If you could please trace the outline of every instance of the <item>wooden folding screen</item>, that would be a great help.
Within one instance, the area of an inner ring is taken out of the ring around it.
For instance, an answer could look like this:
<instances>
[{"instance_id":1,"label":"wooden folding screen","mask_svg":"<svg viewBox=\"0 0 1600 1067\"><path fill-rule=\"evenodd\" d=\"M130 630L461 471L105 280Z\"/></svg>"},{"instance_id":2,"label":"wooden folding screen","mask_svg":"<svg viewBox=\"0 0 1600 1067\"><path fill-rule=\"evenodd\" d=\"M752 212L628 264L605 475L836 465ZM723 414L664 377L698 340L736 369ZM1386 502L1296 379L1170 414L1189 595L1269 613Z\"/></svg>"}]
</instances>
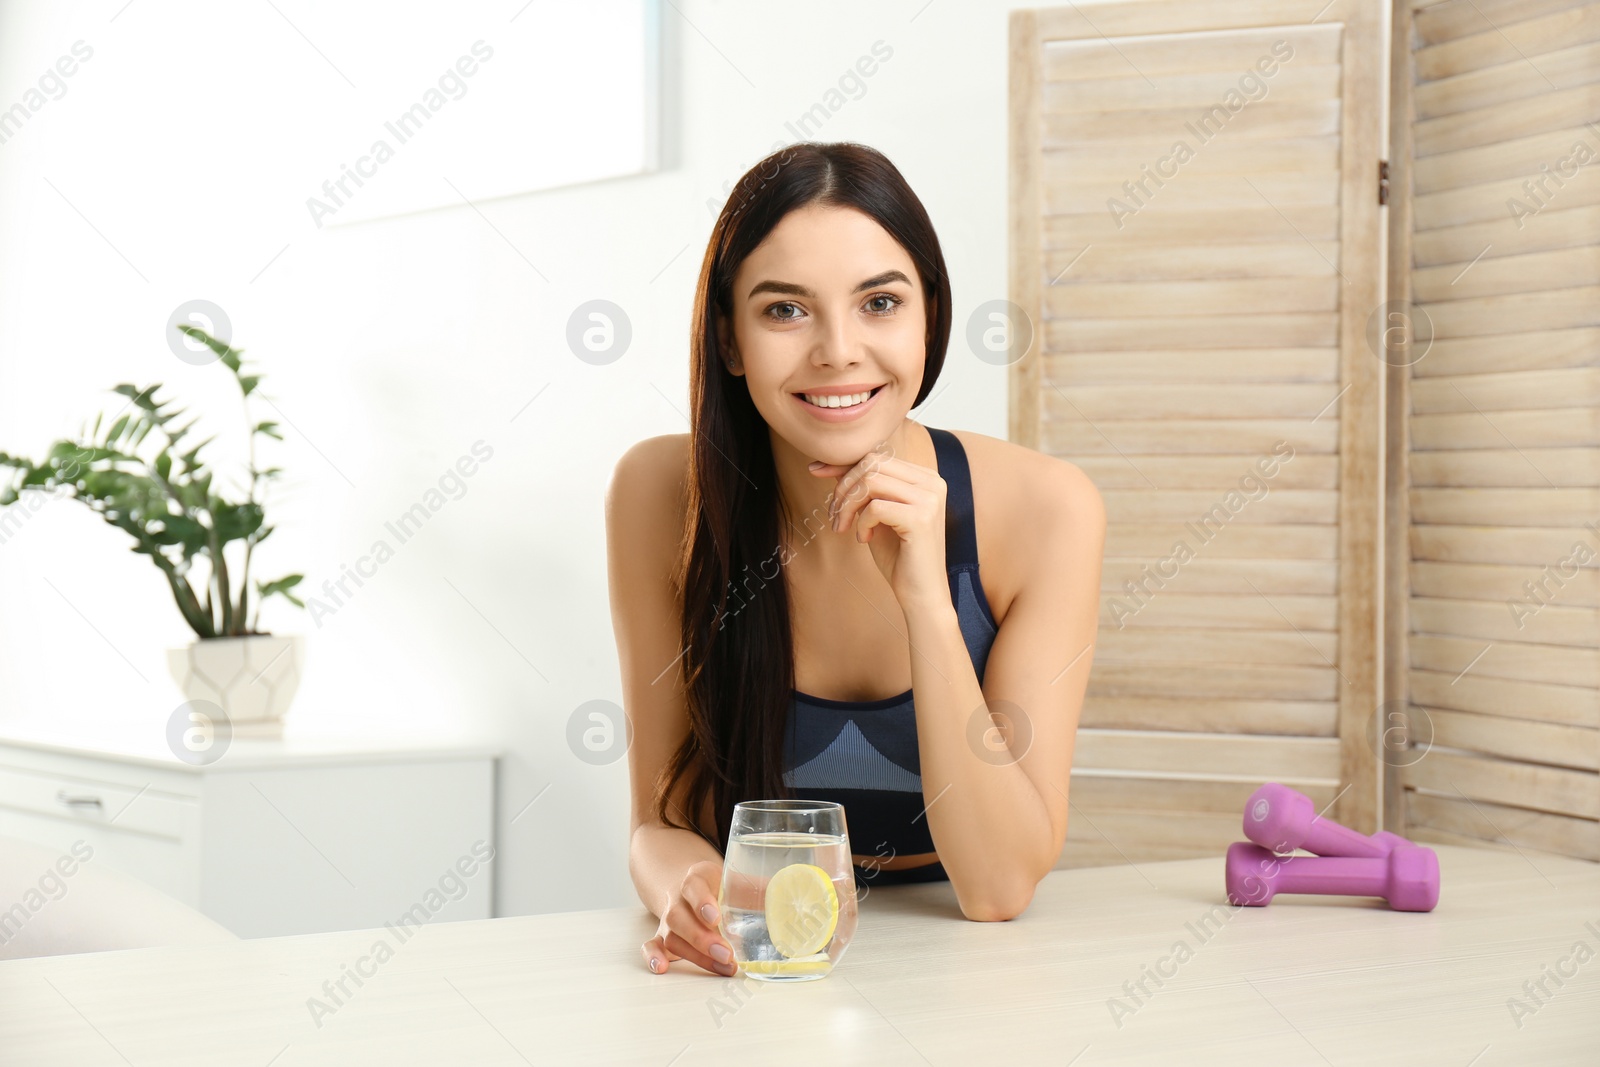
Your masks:
<instances>
[{"instance_id":1,"label":"wooden folding screen","mask_svg":"<svg viewBox=\"0 0 1600 1067\"><path fill-rule=\"evenodd\" d=\"M1294 0L1082 0L1069 6L1011 13L1011 297L1033 330L1032 346L1011 368L1011 439L1078 463L1101 487L1109 520L1099 637L1076 751L1065 866L1217 854L1239 835L1243 799L1266 779L1298 786L1343 823L1375 830L1380 795L1373 724L1379 701L1378 636L1383 366L1366 341L1367 322L1381 300L1379 165L1382 147L1382 5L1375 0Z\"/></svg>"},{"instance_id":2,"label":"wooden folding screen","mask_svg":"<svg viewBox=\"0 0 1600 1067\"><path fill-rule=\"evenodd\" d=\"M1600 3L1565 0L1473 0L1427 3L1395 0L1389 289L1397 316L1390 361L1389 592L1386 627L1392 667L1385 684L1404 747L1388 753L1387 826L1414 839L1548 851L1600 861L1600 466L1600 73Z\"/></svg>"}]
</instances>

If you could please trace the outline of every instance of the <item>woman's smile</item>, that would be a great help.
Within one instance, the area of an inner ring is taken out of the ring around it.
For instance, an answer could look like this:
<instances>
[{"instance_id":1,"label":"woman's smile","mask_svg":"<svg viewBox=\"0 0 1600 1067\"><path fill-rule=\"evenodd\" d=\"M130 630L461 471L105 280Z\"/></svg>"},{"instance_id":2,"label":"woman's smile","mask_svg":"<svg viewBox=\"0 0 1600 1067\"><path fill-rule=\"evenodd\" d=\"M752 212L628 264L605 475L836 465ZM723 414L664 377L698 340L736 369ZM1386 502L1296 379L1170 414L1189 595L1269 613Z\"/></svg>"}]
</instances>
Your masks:
<instances>
[{"instance_id":1,"label":"woman's smile","mask_svg":"<svg viewBox=\"0 0 1600 1067\"><path fill-rule=\"evenodd\" d=\"M809 414L824 422L848 422L859 418L874 407L878 398L887 388L881 385L864 391L841 396L799 393L790 394ZM818 400L831 406L822 406Z\"/></svg>"}]
</instances>

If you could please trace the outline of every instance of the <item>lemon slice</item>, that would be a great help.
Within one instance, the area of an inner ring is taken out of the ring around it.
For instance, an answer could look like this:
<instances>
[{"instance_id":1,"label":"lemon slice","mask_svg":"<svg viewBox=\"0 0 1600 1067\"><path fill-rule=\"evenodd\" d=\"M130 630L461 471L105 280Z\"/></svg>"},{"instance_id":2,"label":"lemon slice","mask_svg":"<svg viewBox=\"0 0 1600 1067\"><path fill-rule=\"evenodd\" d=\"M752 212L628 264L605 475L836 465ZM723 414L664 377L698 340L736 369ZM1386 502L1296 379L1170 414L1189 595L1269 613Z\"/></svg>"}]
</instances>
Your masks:
<instances>
[{"instance_id":1,"label":"lemon slice","mask_svg":"<svg viewBox=\"0 0 1600 1067\"><path fill-rule=\"evenodd\" d=\"M840 904L829 874L816 864L795 863L784 867L771 877L766 887L764 909L769 939L778 952L791 960L816 954L830 941L837 924Z\"/></svg>"},{"instance_id":2,"label":"lemon slice","mask_svg":"<svg viewBox=\"0 0 1600 1067\"><path fill-rule=\"evenodd\" d=\"M785 974L826 973L830 967L830 958L826 952L819 952L812 955L789 959L749 961L740 965L741 969L747 972L758 974Z\"/></svg>"}]
</instances>

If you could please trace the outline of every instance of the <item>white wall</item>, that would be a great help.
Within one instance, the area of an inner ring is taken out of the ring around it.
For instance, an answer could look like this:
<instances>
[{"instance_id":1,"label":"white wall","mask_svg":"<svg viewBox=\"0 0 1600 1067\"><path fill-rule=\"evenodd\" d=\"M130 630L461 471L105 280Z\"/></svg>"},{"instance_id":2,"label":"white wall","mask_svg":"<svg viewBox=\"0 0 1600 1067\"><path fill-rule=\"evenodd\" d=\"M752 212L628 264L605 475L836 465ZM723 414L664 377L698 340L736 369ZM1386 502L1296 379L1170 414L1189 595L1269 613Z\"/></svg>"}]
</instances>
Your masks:
<instances>
[{"instance_id":1,"label":"white wall","mask_svg":"<svg viewBox=\"0 0 1600 1067\"><path fill-rule=\"evenodd\" d=\"M923 200L941 236L957 303L943 390L915 414L924 423L1005 436L1005 370L975 358L965 340L967 317L979 303L1005 296L1007 3L967 0L749 5L728 0L676 0L663 6L664 167L660 173L570 187L352 226L316 229L304 201L351 151L316 136L322 109L368 107L332 66L356 78L375 42L324 29L310 0L261 4L0 2L0 108L10 107L80 38L94 54L0 151L0 450L35 455L113 401L112 384L158 382L212 421L215 463L244 435L226 371L179 362L162 336L173 308L199 296L231 315L234 341L258 362L287 438L271 457L289 473L267 511L278 530L258 554L255 578L304 570L311 592L367 551L385 529L481 438L494 457L335 614L316 622L280 600L264 613L263 628L308 634L308 669L291 720L353 718L452 729L501 744L499 912L513 914L629 904L626 759L595 768L574 757L565 741L568 716L584 701L622 697L606 590L602 496L616 458L639 438L687 429L687 324L697 266L725 185L794 133L785 126L821 101L880 39L893 53L809 138L865 141L888 154ZM0 546L0 718L165 717L182 699L166 674L163 651L191 640L157 570L81 503L49 500ZM626 356L604 367L577 360L564 340L571 310L598 296L624 307L634 330ZM513 41L522 0L478 4L486 30ZM444 40L416 63L420 88L471 42Z\"/></svg>"}]
</instances>

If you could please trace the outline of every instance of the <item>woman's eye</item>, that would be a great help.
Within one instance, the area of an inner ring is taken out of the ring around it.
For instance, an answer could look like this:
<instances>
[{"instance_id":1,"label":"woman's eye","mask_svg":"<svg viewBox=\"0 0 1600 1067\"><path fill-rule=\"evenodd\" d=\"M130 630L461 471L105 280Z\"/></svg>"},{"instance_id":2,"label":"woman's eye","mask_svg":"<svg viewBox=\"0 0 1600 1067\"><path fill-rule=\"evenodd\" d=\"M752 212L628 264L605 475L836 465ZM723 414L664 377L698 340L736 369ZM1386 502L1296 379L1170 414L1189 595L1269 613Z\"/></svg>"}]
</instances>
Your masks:
<instances>
[{"instance_id":1,"label":"woman's eye","mask_svg":"<svg viewBox=\"0 0 1600 1067\"><path fill-rule=\"evenodd\" d=\"M900 298L891 294L877 294L868 299L866 306L870 315L886 316L893 313L903 302ZM802 311L793 302L781 302L769 306L764 313L773 320L780 322L794 321L801 317Z\"/></svg>"}]
</instances>

